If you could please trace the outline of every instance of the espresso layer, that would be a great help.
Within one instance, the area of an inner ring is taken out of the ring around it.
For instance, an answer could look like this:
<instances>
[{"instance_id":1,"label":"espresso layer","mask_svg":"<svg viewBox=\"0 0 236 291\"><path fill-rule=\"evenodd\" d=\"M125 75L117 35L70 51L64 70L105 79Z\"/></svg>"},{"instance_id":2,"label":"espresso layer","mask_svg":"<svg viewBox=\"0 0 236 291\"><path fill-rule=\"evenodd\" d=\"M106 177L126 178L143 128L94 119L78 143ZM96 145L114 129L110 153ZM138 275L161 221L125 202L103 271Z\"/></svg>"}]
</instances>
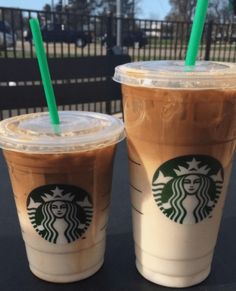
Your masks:
<instances>
[{"instance_id":1,"label":"espresso layer","mask_svg":"<svg viewBox=\"0 0 236 291\"><path fill-rule=\"evenodd\" d=\"M128 134L136 137L142 139L143 137L147 140L160 144L184 145L211 144L219 143L232 140L236 137L236 89L218 90L201 90L195 89L193 90L155 89L122 85L125 121Z\"/></svg>"}]
</instances>

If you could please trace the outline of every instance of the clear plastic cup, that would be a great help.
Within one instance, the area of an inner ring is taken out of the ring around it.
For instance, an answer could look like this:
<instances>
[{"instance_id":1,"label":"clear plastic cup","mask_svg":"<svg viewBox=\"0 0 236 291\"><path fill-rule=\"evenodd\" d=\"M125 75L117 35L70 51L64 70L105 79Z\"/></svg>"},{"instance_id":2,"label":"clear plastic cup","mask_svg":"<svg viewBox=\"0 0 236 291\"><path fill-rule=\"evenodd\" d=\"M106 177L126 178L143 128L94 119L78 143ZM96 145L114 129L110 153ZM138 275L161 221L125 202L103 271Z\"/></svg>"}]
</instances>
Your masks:
<instances>
[{"instance_id":1,"label":"clear plastic cup","mask_svg":"<svg viewBox=\"0 0 236 291\"><path fill-rule=\"evenodd\" d=\"M48 113L36 113L9 118L0 122L0 146L3 151L8 167L16 204L19 219L31 271L40 278L52 282L70 282L80 280L91 276L102 266L104 258L106 230L108 221L112 176L113 160L115 152L116 144L124 138L123 123L114 117L98 113L69 111L59 112L61 122L60 127L55 133L51 125Z\"/></svg>"},{"instance_id":2,"label":"clear plastic cup","mask_svg":"<svg viewBox=\"0 0 236 291\"><path fill-rule=\"evenodd\" d=\"M142 275L149 280L162 285L174 287L187 287L198 283L204 280L210 272L212 259L215 247L234 156L236 133L236 64L211 62L198 62L194 68L186 68L182 61L151 61L125 64L116 68L114 80L122 84L124 115L129 155L130 181L136 261L137 268Z\"/></svg>"}]
</instances>

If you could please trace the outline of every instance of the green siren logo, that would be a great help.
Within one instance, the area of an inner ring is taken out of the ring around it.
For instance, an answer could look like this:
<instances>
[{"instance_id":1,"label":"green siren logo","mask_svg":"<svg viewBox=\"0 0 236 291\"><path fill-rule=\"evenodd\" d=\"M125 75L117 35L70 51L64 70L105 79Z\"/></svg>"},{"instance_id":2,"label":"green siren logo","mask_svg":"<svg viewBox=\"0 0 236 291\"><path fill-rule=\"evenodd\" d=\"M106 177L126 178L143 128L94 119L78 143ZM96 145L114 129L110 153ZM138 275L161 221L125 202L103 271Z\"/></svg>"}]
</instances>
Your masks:
<instances>
[{"instance_id":1,"label":"green siren logo","mask_svg":"<svg viewBox=\"0 0 236 291\"><path fill-rule=\"evenodd\" d=\"M41 237L50 242L56 244L68 244L80 238L84 234L91 222L93 210L92 205L89 199L88 193L82 189L78 187L70 185L57 185L53 184L39 187L33 190L29 195L27 201L27 210L29 218L35 230Z\"/></svg>"},{"instance_id":2,"label":"green siren logo","mask_svg":"<svg viewBox=\"0 0 236 291\"><path fill-rule=\"evenodd\" d=\"M201 221L210 215L218 200L223 186L224 176L222 165L215 159L209 156L201 155L189 155L176 158L166 162L157 169L153 177L152 186L153 194L157 205L163 213L166 216L177 223L184 224L194 224Z\"/></svg>"}]
</instances>

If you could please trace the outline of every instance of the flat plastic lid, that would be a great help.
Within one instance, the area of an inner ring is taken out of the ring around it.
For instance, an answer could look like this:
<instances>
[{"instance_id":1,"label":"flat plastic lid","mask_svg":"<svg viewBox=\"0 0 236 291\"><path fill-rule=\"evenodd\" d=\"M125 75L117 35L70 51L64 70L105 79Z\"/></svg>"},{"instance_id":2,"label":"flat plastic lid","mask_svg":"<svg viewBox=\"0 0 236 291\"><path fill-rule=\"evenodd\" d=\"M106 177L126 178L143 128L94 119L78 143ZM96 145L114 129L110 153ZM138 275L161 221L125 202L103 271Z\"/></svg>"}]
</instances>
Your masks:
<instances>
[{"instance_id":1,"label":"flat plastic lid","mask_svg":"<svg viewBox=\"0 0 236 291\"><path fill-rule=\"evenodd\" d=\"M132 86L148 87L153 88L186 88L184 89L192 88L196 89L201 88L207 89L208 88L236 88L236 64L230 63L211 62L201 61L196 63L195 67L185 67L183 61L147 61L143 62L139 62L129 63L116 67L115 71L114 80L120 83Z\"/></svg>"},{"instance_id":2,"label":"flat plastic lid","mask_svg":"<svg viewBox=\"0 0 236 291\"><path fill-rule=\"evenodd\" d=\"M60 133L55 133L50 121L48 112L22 115L6 119L0 122L0 147L4 149L21 152L30 153L51 153L66 152L85 151L103 147L117 143L125 138L124 131L124 126L122 121L112 116L104 114L91 112L69 111L59 111L60 123Z\"/></svg>"}]
</instances>

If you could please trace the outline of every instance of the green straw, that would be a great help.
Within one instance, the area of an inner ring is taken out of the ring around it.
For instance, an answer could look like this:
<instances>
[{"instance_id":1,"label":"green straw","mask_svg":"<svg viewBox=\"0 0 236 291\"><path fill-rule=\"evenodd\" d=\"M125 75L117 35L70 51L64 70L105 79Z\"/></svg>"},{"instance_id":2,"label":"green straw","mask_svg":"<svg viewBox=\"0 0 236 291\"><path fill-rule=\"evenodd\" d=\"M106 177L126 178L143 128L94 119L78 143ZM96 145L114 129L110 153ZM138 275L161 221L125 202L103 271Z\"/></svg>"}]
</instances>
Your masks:
<instances>
[{"instance_id":1,"label":"green straw","mask_svg":"<svg viewBox=\"0 0 236 291\"><path fill-rule=\"evenodd\" d=\"M60 124L54 92L52 85L48 64L43 44L42 36L41 33L38 19L37 18L33 18L31 19L30 20L30 25L33 37L34 42L39 66L43 85L47 103L49 111L49 113L52 125L58 125Z\"/></svg>"},{"instance_id":2,"label":"green straw","mask_svg":"<svg viewBox=\"0 0 236 291\"><path fill-rule=\"evenodd\" d=\"M187 51L187 53L185 61L185 66L195 66L197 56L204 26L205 21L207 13L208 4L209 0L198 0L195 13L194 20L191 33Z\"/></svg>"}]
</instances>

